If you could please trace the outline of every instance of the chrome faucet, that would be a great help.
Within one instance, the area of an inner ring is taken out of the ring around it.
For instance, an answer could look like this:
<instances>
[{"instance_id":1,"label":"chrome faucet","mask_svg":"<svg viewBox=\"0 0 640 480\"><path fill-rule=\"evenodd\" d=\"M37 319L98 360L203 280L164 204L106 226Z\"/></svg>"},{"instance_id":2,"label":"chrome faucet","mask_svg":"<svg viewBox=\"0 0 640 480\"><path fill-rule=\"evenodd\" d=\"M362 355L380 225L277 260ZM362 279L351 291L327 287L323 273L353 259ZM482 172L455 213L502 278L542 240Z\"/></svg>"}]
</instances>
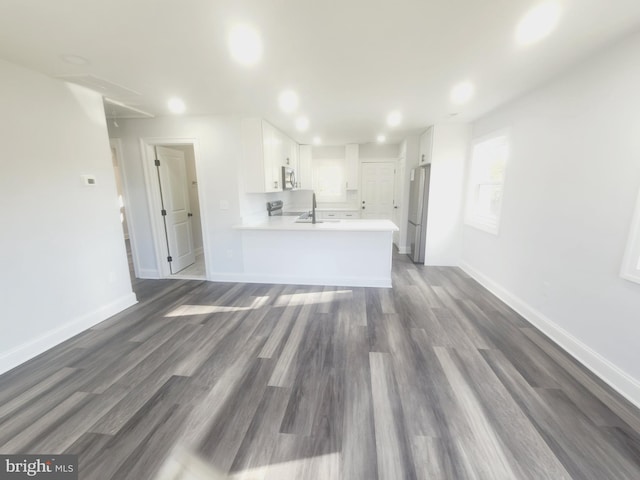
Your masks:
<instances>
[{"instance_id":1,"label":"chrome faucet","mask_svg":"<svg viewBox=\"0 0 640 480\"><path fill-rule=\"evenodd\" d=\"M312 194L312 211L311 209L312 224L316 224L316 207L317 209L316 195L314 191Z\"/></svg>"}]
</instances>

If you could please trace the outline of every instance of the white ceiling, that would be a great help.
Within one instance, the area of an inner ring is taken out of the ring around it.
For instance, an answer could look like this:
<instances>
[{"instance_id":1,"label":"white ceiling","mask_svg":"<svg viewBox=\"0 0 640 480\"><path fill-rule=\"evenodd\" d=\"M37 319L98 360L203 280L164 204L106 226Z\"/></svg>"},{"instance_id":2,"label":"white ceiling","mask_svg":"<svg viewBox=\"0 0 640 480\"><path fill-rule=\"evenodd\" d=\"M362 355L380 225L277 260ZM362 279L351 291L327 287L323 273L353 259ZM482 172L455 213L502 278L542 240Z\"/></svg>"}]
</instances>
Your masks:
<instances>
[{"instance_id":1,"label":"white ceiling","mask_svg":"<svg viewBox=\"0 0 640 480\"><path fill-rule=\"evenodd\" d=\"M0 57L53 76L88 74L116 85L111 93L107 84L105 94L156 116L167 115L166 102L171 95L184 98L188 114L226 114L262 116L302 143L309 143L314 135L320 135L326 144L373 142L378 133L385 133L391 143L438 121L469 121L530 89L640 26L640 0L557 0L564 8L558 28L545 41L527 48L517 47L513 37L516 24L537 0L62 0L0 0ZM235 64L228 55L226 37L231 26L239 22L255 25L264 41L264 54L261 63L249 68ZM304 135L294 130L294 117L279 111L276 97L285 88L294 88L300 96L300 112L309 116L312 126ZM464 107L452 106L448 95L454 83L468 79L476 85L476 97ZM395 108L403 111L403 123L393 130L385 125L386 114ZM67 64L60 56L72 54L90 59L89 66Z\"/></svg>"}]
</instances>

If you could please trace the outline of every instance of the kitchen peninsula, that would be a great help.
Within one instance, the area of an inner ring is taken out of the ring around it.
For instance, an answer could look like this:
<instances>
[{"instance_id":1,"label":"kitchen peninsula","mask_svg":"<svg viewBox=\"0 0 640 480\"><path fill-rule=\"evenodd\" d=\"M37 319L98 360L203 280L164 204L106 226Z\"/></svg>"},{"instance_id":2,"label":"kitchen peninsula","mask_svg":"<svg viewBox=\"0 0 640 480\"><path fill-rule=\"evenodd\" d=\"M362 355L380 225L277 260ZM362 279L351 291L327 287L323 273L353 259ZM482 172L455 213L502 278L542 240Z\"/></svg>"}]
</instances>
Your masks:
<instances>
[{"instance_id":1,"label":"kitchen peninsula","mask_svg":"<svg viewBox=\"0 0 640 480\"><path fill-rule=\"evenodd\" d=\"M248 281L263 283L374 287L391 287L392 245L393 232L399 228L389 220L352 220L324 221L320 223L297 223L295 217L279 216L241 224L233 227L242 231L242 240L244 260L244 271Z\"/></svg>"}]
</instances>

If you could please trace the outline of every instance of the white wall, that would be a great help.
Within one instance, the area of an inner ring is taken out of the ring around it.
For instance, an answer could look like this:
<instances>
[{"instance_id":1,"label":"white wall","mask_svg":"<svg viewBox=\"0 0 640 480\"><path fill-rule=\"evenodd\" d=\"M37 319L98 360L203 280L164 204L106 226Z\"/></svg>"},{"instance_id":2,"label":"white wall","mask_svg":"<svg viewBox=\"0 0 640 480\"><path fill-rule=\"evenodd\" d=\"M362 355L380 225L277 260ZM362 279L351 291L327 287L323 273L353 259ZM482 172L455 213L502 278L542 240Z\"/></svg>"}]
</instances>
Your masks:
<instances>
[{"instance_id":1,"label":"white wall","mask_svg":"<svg viewBox=\"0 0 640 480\"><path fill-rule=\"evenodd\" d=\"M636 34L542 88L479 120L474 125L474 138L507 127L511 128L511 155L508 162L499 236L495 236L466 226L463 237L463 266L475 275L617 388L640 405L640 285L620 279L619 273L640 179L640 35Z\"/></svg>"},{"instance_id":2,"label":"white wall","mask_svg":"<svg viewBox=\"0 0 640 480\"><path fill-rule=\"evenodd\" d=\"M361 161L377 159L397 159L400 153L400 144L389 144L368 143L359 145L359 156Z\"/></svg>"},{"instance_id":3,"label":"white wall","mask_svg":"<svg viewBox=\"0 0 640 480\"><path fill-rule=\"evenodd\" d=\"M346 151L344 145L340 145L336 146L312 146L312 159L340 159L344 160L346 157Z\"/></svg>"},{"instance_id":4,"label":"white wall","mask_svg":"<svg viewBox=\"0 0 640 480\"><path fill-rule=\"evenodd\" d=\"M0 303L2 307L2 334L0 338L0 372L8 369L135 303L130 282L109 143L101 96L82 88L64 83L0 60L0 167L0 201L3 206L3 225L0 235L2 266L0 273ZM98 183L90 188L81 183L82 174L94 174Z\"/></svg>"},{"instance_id":5,"label":"white wall","mask_svg":"<svg viewBox=\"0 0 640 480\"><path fill-rule=\"evenodd\" d=\"M470 130L469 124L458 123L454 124L440 124L434 125L427 227L425 255L425 265L457 266L460 262L461 244L461 227L464 193L465 163L467 158Z\"/></svg>"},{"instance_id":6,"label":"white wall","mask_svg":"<svg viewBox=\"0 0 640 480\"><path fill-rule=\"evenodd\" d=\"M243 269L241 238L239 231L232 230L232 226L239 223L241 209L238 165L240 158L240 121L232 117L203 116L199 117L166 117L151 119L135 119L118 121L120 128L111 128L111 136L121 138L123 147L123 165L126 172L127 191L129 195L129 226L133 242L138 255L141 276L153 278L159 276L154 243L151 233L151 221L146 189L141 148L141 139L156 141L160 139L196 139L195 154L205 259L207 266L207 278L211 280L232 280L238 278Z\"/></svg>"}]
</instances>

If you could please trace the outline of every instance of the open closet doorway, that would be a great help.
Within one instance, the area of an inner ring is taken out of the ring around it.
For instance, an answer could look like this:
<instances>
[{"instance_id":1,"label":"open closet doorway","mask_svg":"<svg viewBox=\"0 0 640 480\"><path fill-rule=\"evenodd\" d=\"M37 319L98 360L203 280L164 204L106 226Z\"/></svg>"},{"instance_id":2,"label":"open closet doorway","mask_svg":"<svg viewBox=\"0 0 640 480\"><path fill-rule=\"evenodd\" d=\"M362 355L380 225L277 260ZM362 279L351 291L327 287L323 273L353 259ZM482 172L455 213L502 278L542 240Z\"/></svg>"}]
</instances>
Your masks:
<instances>
[{"instance_id":1,"label":"open closet doorway","mask_svg":"<svg viewBox=\"0 0 640 480\"><path fill-rule=\"evenodd\" d=\"M201 218L195 157L194 143L162 143L146 144L147 157L148 189L152 193L150 199L154 228L154 241L159 252L160 273L163 278L205 279L206 275Z\"/></svg>"}]
</instances>

